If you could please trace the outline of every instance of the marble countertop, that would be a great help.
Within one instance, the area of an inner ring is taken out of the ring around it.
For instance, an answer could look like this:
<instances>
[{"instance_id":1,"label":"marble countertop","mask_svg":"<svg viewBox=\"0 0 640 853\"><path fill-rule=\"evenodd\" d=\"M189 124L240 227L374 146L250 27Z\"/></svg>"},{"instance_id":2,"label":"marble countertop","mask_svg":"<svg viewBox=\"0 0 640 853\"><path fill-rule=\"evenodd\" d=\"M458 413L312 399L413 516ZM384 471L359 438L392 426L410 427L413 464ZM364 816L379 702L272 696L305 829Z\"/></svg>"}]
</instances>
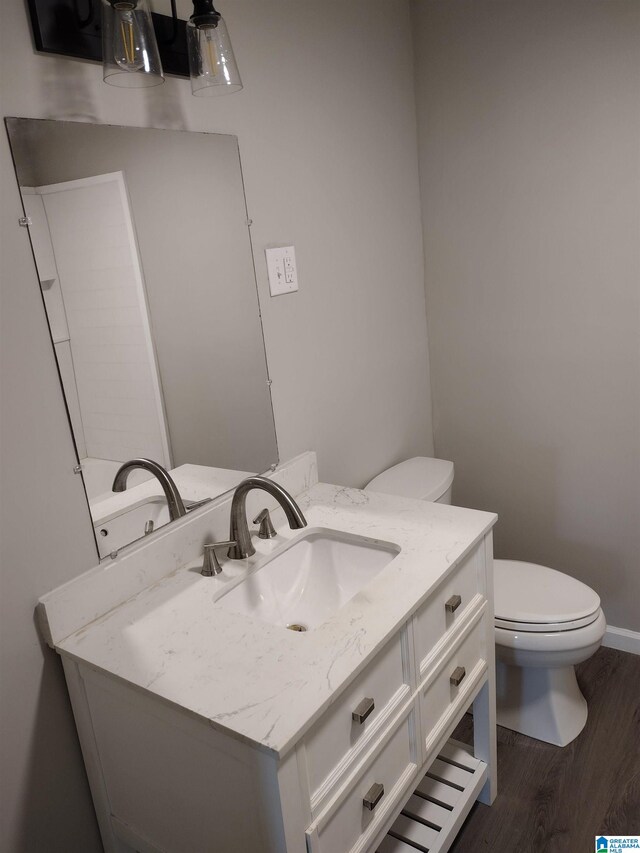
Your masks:
<instances>
[{"instance_id":1,"label":"marble countertop","mask_svg":"<svg viewBox=\"0 0 640 853\"><path fill-rule=\"evenodd\" d=\"M201 558L174 570L57 644L58 652L180 708L220 730L282 758L435 587L496 522L495 514L383 495L319 483L296 497L310 527L346 532L397 544L401 552L363 589L323 625L301 634L222 609L216 602L220 595L305 531L290 531L280 509L271 515L278 531L275 540L254 540L256 555L244 561L221 560L224 573L212 579L200 576Z\"/></svg>"}]
</instances>

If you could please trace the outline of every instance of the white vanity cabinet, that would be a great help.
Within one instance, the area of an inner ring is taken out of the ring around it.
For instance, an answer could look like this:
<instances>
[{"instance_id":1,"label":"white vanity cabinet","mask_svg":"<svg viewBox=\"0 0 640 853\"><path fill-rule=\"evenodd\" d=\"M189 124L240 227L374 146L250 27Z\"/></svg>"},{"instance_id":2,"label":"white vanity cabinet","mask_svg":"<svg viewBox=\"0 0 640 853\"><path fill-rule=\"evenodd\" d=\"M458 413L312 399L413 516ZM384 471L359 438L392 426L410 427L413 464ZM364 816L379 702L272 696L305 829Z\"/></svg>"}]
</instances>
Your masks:
<instances>
[{"instance_id":1,"label":"white vanity cabinet","mask_svg":"<svg viewBox=\"0 0 640 853\"><path fill-rule=\"evenodd\" d=\"M401 837L433 852L447 850L476 797L489 804L496 793L492 565L492 514L353 490L318 482L314 454L307 453L281 466L272 476L297 499L311 531L391 547L394 558L321 624L302 634L223 607L225 593L263 571L302 534L289 529L282 514L272 513L277 535L272 541L254 539L256 554L244 561L226 561L222 575L213 578L200 575L203 543L227 538L231 497L216 498L206 510L177 522L40 599L39 614L43 637L61 655L105 851L115 853L414 853ZM474 750L449 740L458 722L473 705ZM270 498L260 493L249 510L257 512Z\"/></svg>"},{"instance_id":2,"label":"white vanity cabinet","mask_svg":"<svg viewBox=\"0 0 640 853\"><path fill-rule=\"evenodd\" d=\"M298 772L305 783L303 797L309 799L312 820L306 830L308 853L363 853L380 849L411 853L412 848L384 835L392 823L395 835L406 835L434 852L446 850L477 796L489 804L495 795L495 731L494 706L493 621L491 572L492 550L489 535L443 581L345 692L304 737L296 751ZM424 821L427 804L432 808L427 819L440 830L435 831L404 814L396 827L395 817L436 759L446 770L439 777L455 772L453 784L434 779L446 792L447 809L420 797L407 813L420 804L419 817ZM472 702L475 710L475 754L447 739ZM364 723L352 719L352 712L374 706ZM317 787L318 768L331 766L331 770ZM335 737L339 724L349 736Z\"/></svg>"},{"instance_id":3,"label":"white vanity cabinet","mask_svg":"<svg viewBox=\"0 0 640 853\"><path fill-rule=\"evenodd\" d=\"M386 833L393 824L395 835L413 839L432 851L446 851L476 797L489 804L495 795L495 755L493 629L491 583L491 537L490 532L459 562L330 703L281 757L257 743L238 740L183 710L63 654L64 665L106 850L121 853L344 853L411 853L412 848ZM475 753L447 740L469 705L474 704ZM412 817L427 819L437 830ZM411 796L420 785L425 793Z\"/></svg>"}]
</instances>

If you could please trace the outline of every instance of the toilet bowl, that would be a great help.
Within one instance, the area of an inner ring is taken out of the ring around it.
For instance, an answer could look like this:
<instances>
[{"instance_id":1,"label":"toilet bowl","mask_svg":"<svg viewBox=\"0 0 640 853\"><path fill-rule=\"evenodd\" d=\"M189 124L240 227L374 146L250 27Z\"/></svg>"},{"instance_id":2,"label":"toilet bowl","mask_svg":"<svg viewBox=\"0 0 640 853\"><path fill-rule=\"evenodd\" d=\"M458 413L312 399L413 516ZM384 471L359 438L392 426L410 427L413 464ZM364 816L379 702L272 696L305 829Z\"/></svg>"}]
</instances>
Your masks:
<instances>
[{"instance_id":1,"label":"toilet bowl","mask_svg":"<svg viewBox=\"0 0 640 853\"><path fill-rule=\"evenodd\" d=\"M582 731L587 719L587 704L578 686L574 666L591 656L601 644L606 628L606 624L599 597L590 587L559 571L533 563L495 559L494 567L497 724L557 746L566 746ZM453 462L416 456L381 473L366 486L365 490L442 503L450 503L454 471Z\"/></svg>"}]
</instances>

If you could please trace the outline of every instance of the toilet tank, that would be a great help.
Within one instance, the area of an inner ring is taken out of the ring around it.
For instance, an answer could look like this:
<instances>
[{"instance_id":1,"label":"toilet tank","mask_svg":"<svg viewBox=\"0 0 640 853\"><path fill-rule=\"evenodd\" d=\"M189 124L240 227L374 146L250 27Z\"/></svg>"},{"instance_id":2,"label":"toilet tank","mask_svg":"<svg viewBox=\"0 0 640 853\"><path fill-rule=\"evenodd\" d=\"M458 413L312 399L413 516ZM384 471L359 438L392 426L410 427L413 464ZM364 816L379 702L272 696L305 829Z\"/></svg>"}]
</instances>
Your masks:
<instances>
[{"instance_id":1,"label":"toilet tank","mask_svg":"<svg viewBox=\"0 0 640 853\"><path fill-rule=\"evenodd\" d=\"M414 457L398 464L384 471L373 479L365 486L365 490L378 492L410 498L446 504L451 504L452 485L454 474L454 467L453 462L429 457Z\"/></svg>"}]
</instances>

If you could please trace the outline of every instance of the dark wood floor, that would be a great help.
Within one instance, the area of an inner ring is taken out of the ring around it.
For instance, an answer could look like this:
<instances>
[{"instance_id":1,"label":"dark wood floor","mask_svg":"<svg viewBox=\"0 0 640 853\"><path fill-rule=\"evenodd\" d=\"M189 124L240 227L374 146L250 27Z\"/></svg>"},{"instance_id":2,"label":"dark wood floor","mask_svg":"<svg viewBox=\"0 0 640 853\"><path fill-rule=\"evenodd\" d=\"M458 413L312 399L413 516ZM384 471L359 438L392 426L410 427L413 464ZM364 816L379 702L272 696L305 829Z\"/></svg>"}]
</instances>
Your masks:
<instances>
[{"instance_id":1,"label":"dark wood floor","mask_svg":"<svg viewBox=\"0 0 640 853\"><path fill-rule=\"evenodd\" d=\"M554 747L498 727L498 795L492 807L475 804L450 853L592 853L595 835L640 834L640 657L602 647L591 659L578 667L578 680L589 705L588 723L578 738L565 748ZM470 742L471 721L465 717L454 736Z\"/></svg>"}]
</instances>

